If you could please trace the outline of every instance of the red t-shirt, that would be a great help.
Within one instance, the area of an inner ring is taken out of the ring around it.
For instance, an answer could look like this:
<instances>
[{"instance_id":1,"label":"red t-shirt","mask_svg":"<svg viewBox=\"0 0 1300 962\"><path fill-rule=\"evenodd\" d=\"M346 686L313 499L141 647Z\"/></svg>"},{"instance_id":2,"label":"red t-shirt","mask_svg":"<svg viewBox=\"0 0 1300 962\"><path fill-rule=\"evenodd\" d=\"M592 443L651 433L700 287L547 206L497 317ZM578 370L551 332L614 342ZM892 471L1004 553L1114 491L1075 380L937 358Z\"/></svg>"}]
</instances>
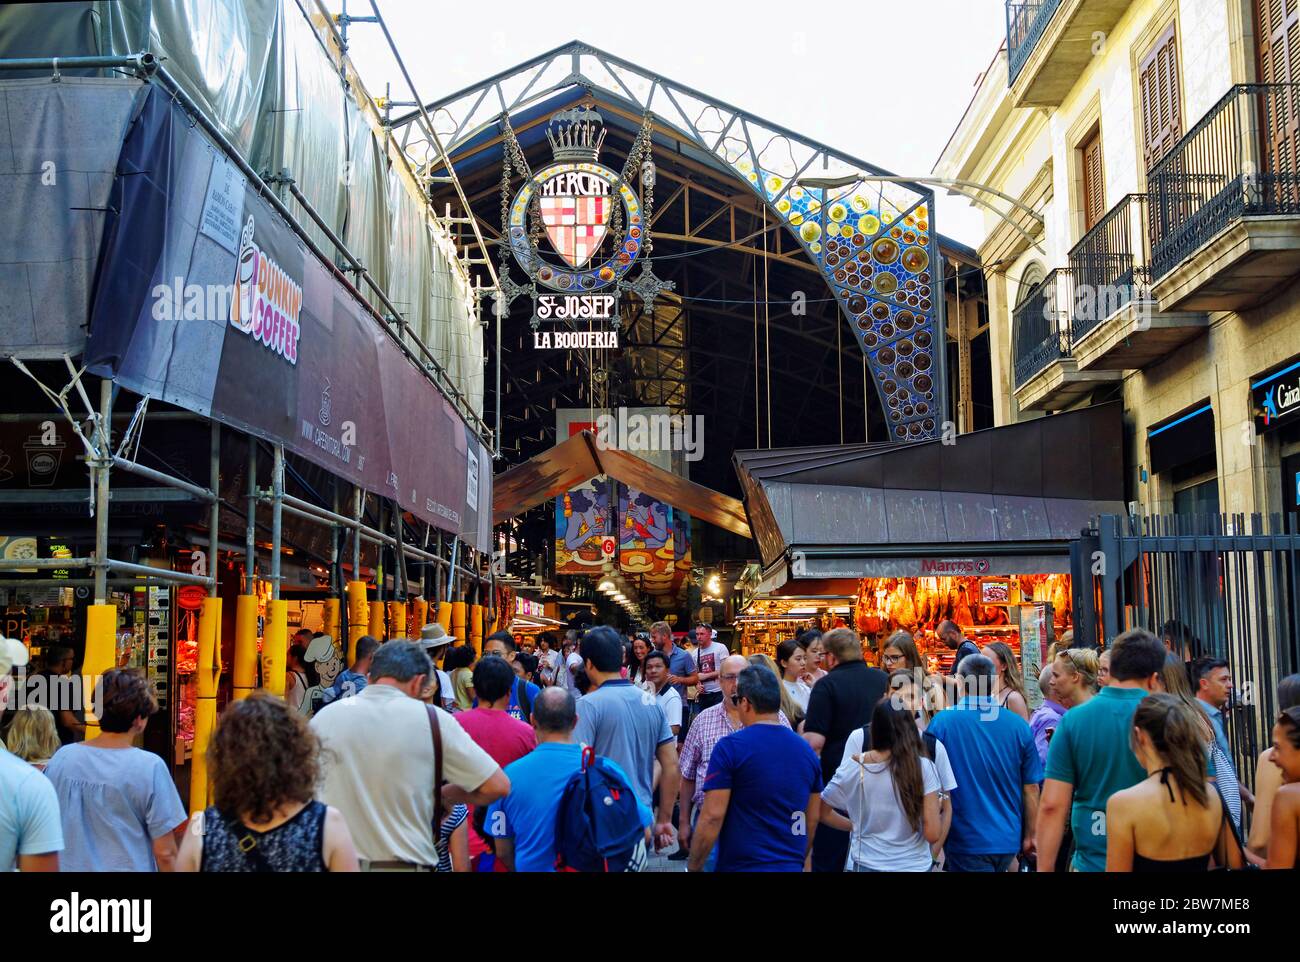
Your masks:
<instances>
[{"instance_id":1,"label":"red t-shirt","mask_svg":"<svg viewBox=\"0 0 1300 962\"><path fill-rule=\"evenodd\" d=\"M455 718L475 743L485 751L504 769L507 765L532 751L536 746L536 735L531 726L510 716L506 711L489 709L481 707L455 714ZM471 823L469 835L471 859L491 850L489 846L481 839ZM471 806L470 814L472 819L474 810Z\"/></svg>"}]
</instances>

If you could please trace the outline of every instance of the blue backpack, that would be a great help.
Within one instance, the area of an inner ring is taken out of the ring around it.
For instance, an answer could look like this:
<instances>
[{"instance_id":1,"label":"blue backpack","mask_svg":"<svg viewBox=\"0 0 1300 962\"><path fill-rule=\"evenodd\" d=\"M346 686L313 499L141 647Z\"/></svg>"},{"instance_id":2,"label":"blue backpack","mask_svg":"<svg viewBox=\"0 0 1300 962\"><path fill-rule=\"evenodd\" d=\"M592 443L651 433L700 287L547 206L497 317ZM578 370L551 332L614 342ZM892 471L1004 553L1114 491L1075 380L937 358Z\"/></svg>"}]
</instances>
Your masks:
<instances>
[{"instance_id":1,"label":"blue backpack","mask_svg":"<svg viewBox=\"0 0 1300 962\"><path fill-rule=\"evenodd\" d=\"M633 789L609 761L596 755L594 749L590 746L583 748L581 769L570 777L563 791L557 816L556 833L556 871L585 872L616 872L639 871L645 863L644 830Z\"/></svg>"}]
</instances>

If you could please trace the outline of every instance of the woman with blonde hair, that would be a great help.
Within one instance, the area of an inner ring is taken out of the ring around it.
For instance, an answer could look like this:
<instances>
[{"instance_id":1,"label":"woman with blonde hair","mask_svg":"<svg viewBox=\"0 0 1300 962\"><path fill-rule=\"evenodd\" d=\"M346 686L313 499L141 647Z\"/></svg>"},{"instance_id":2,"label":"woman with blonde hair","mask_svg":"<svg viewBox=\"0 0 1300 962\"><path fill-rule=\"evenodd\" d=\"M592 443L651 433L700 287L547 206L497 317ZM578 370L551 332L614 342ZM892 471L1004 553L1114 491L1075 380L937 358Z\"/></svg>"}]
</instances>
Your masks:
<instances>
[{"instance_id":1,"label":"woman with blonde hair","mask_svg":"<svg viewBox=\"0 0 1300 962\"><path fill-rule=\"evenodd\" d=\"M1098 691L1099 658L1095 651L1088 649L1059 649L1050 665L1052 672L1052 688L1060 705L1068 710L1085 703Z\"/></svg>"},{"instance_id":2,"label":"woman with blonde hair","mask_svg":"<svg viewBox=\"0 0 1300 962\"><path fill-rule=\"evenodd\" d=\"M991 642L983 648L981 653L992 660L998 670L994 685L993 695L999 706L1010 710L1019 715L1028 723L1030 716L1027 693L1021 675L1018 662L1010 647L1005 642Z\"/></svg>"},{"instance_id":3,"label":"woman with blonde hair","mask_svg":"<svg viewBox=\"0 0 1300 962\"><path fill-rule=\"evenodd\" d=\"M1207 775L1201 712L1173 694L1153 694L1143 699L1135 712L1130 746L1149 776L1143 782L1110 796L1106 810L1107 846L1106 872L1169 872L1208 871L1212 857L1217 865L1242 868L1242 855L1232 836L1225 808L1217 792L1212 790Z\"/></svg>"},{"instance_id":4,"label":"woman with blonde hair","mask_svg":"<svg viewBox=\"0 0 1300 962\"><path fill-rule=\"evenodd\" d=\"M6 746L10 752L43 772L48 762L61 746L53 714L44 706L33 704L25 704L18 707L11 722L6 741Z\"/></svg>"}]
</instances>

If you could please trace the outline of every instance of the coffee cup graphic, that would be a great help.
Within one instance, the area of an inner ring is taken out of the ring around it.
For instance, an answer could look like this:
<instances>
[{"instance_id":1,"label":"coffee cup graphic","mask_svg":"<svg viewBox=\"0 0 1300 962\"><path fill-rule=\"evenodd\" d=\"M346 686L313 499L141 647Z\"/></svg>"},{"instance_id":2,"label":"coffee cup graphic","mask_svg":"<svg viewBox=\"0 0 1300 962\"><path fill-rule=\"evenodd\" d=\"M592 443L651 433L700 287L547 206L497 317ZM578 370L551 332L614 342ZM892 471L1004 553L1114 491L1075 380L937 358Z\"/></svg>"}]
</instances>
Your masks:
<instances>
[{"instance_id":1,"label":"coffee cup graphic","mask_svg":"<svg viewBox=\"0 0 1300 962\"><path fill-rule=\"evenodd\" d=\"M248 333L253 325L253 316L257 282L258 248L253 244L254 221L251 215L242 231L237 270L236 286L237 291L234 303L234 311L231 317L231 324L243 332Z\"/></svg>"},{"instance_id":2,"label":"coffee cup graphic","mask_svg":"<svg viewBox=\"0 0 1300 962\"><path fill-rule=\"evenodd\" d=\"M61 439L49 444L44 443L42 437L38 435L28 438L24 445L27 458L29 487L52 487L57 478L65 445Z\"/></svg>"}]
</instances>

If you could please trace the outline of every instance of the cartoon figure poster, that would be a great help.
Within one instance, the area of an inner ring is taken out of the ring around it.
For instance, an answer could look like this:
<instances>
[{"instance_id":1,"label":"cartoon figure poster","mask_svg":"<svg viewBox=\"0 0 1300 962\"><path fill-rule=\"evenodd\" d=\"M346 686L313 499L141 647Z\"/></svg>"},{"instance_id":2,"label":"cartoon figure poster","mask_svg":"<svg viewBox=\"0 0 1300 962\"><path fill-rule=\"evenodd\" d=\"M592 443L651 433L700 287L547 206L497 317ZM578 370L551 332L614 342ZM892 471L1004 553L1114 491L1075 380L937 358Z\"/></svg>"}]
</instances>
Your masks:
<instances>
[{"instance_id":1,"label":"cartoon figure poster","mask_svg":"<svg viewBox=\"0 0 1300 962\"><path fill-rule=\"evenodd\" d=\"M602 550L602 540L614 535L609 493L610 482L603 478L597 478L573 489L556 499L556 574L585 574L599 569L606 560Z\"/></svg>"}]
</instances>

